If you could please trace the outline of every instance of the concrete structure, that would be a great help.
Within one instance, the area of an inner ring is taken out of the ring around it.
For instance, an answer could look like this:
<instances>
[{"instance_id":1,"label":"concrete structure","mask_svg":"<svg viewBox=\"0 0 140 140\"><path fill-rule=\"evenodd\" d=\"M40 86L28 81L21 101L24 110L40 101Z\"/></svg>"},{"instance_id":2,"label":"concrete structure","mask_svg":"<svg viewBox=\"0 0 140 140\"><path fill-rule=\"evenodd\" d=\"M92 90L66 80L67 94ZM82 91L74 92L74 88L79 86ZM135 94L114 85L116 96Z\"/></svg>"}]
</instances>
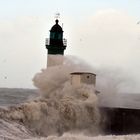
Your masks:
<instances>
[{"instance_id":1,"label":"concrete structure","mask_svg":"<svg viewBox=\"0 0 140 140\"><path fill-rule=\"evenodd\" d=\"M50 38L47 38L46 41L46 48L48 51L47 63L47 67L52 66L58 65L62 65L63 63L63 59L64 51L66 48L66 43L67 45L66 39L63 39L63 32L62 28L58 23L59 21L57 20L55 21L56 23L51 29L50 32Z\"/></svg>"},{"instance_id":2,"label":"concrete structure","mask_svg":"<svg viewBox=\"0 0 140 140\"><path fill-rule=\"evenodd\" d=\"M108 134L133 134L140 133L140 94L136 94L134 93L130 94L126 93L120 93L118 94L109 94L105 96L106 95L99 94L98 96L99 102L99 106L101 113L102 118L101 121L102 127L104 132Z\"/></svg>"},{"instance_id":3,"label":"concrete structure","mask_svg":"<svg viewBox=\"0 0 140 140\"><path fill-rule=\"evenodd\" d=\"M75 72L71 73L71 84L76 87L77 87L84 83L87 84L94 85L95 87L96 79L96 74L85 72Z\"/></svg>"}]
</instances>

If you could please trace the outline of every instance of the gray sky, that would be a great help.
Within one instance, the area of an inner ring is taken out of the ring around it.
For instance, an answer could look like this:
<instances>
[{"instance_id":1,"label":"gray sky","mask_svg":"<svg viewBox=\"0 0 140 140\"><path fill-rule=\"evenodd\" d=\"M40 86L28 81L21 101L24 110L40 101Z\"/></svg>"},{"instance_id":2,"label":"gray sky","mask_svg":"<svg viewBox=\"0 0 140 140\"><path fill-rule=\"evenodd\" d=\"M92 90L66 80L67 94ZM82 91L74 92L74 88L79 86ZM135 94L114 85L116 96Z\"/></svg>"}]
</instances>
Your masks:
<instances>
[{"instance_id":1,"label":"gray sky","mask_svg":"<svg viewBox=\"0 0 140 140\"><path fill-rule=\"evenodd\" d=\"M75 0L68 1L64 0L6 0L0 0L0 50L0 87L12 87L33 88L32 79L35 73L39 72L41 68L45 68L47 60L47 52L45 48L45 40L49 35L49 31L54 23L54 16L56 12L60 12L60 25L64 24L64 35L68 42L67 50L65 52L66 55L73 55L81 58L97 69L119 69L125 76L130 78L130 79L137 88L140 82L139 72L140 70L139 56L140 52L140 24L136 24L140 19L140 0L90 0L83 1L79 0L75 1Z\"/></svg>"}]
</instances>

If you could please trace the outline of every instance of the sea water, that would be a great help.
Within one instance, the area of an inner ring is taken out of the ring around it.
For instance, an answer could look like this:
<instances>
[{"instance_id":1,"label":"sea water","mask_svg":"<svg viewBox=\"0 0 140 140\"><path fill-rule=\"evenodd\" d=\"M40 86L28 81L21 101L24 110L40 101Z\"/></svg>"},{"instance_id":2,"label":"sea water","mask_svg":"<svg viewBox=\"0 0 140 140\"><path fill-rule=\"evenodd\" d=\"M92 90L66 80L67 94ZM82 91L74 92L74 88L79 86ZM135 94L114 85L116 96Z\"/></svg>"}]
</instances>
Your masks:
<instances>
[{"instance_id":1,"label":"sea water","mask_svg":"<svg viewBox=\"0 0 140 140\"><path fill-rule=\"evenodd\" d=\"M61 66L56 66L45 69L35 75L33 79L33 82L37 89L33 90L25 89L11 89L1 88L0 91L0 135L0 139L14 140L27 139L66 140L110 140L114 139L125 140L129 140L140 139L140 135L115 136L101 136L103 133L100 127L100 122L101 116L97 105L98 101L98 98L95 93L95 87L92 85L82 84L78 87L71 86L70 77L69 73L76 70L70 65L65 65Z\"/></svg>"}]
</instances>

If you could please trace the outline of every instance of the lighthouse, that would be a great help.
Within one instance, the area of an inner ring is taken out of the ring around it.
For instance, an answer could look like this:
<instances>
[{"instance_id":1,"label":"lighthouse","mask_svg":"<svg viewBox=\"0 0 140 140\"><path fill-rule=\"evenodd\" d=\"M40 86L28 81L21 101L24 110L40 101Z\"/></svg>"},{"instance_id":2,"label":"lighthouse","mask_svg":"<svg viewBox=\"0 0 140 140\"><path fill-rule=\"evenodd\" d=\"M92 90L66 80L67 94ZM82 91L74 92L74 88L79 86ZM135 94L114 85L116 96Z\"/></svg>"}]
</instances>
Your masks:
<instances>
[{"instance_id":1,"label":"lighthouse","mask_svg":"<svg viewBox=\"0 0 140 140\"><path fill-rule=\"evenodd\" d=\"M61 26L59 25L59 21L57 18L55 21L55 25L53 25L50 31L50 37L46 39L46 49L48 50L47 61L47 67L49 67L57 65L61 65L63 64L63 60L64 50L66 49L67 43L66 39L63 38L63 30Z\"/></svg>"}]
</instances>

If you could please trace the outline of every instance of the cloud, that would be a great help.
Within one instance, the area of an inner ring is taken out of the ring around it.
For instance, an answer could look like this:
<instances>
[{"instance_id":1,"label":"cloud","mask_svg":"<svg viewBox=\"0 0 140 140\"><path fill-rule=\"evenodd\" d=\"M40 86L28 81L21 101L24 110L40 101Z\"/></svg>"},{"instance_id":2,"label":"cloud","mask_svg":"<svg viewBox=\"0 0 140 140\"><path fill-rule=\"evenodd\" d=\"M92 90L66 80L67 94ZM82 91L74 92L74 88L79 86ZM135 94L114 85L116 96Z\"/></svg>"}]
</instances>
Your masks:
<instances>
[{"instance_id":1,"label":"cloud","mask_svg":"<svg viewBox=\"0 0 140 140\"><path fill-rule=\"evenodd\" d=\"M46 60L43 58L46 52L45 49L45 37L44 32L46 31L45 24L46 23L45 19L36 17L19 17L19 18L12 20L10 20L0 21L0 50L1 48L0 55L0 68L1 66L0 75L0 86L17 87L30 87L32 84L31 80L34 74L40 69L39 67L43 66ZM6 75L7 79L4 78Z\"/></svg>"},{"instance_id":2,"label":"cloud","mask_svg":"<svg viewBox=\"0 0 140 140\"><path fill-rule=\"evenodd\" d=\"M84 18L81 20L74 21L76 20L71 17L63 17L62 21L60 21L64 23L64 35L68 40L68 44L67 48L65 52L70 55L74 55L83 59L91 65L101 70L105 67L112 68L120 69L129 76L135 81L136 85L140 82L139 74L140 68L139 60L140 48L140 27L136 19L121 11L110 9L105 10L101 10ZM1 66L0 75L0 86L17 87L32 87L32 82L31 80L34 74L39 71L42 67L46 67L47 52L45 48L45 40L49 35L49 31L54 22L53 20L45 17L37 17L29 16L27 17L17 17L19 18L3 21L2 19L0 22L0 68ZM6 75L7 79L4 78Z\"/></svg>"},{"instance_id":3,"label":"cloud","mask_svg":"<svg viewBox=\"0 0 140 140\"><path fill-rule=\"evenodd\" d=\"M77 32L76 40L74 45L80 49L76 49L81 53L76 52L77 55L80 55L84 57L89 59L89 56L93 60L99 63L106 64L112 64L111 65L115 63L120 64L120 61L126 62L127 60L131 58L131 53L135 51L136 47L136 46L140 44L140 40L138 39L140 34L140 30L136 23L136 20L132 18L127 15L123 14L120 12L114 10L100 11L98 12L78 27ZM84 53L87 52L88 54Z\"/></svg>"},{"instance_id":4,"label":"cloud","mask_svg":"<svg viewBox=\"0 0 140 140\"><path fill-rule=\"evenodd\" d=\"M139 74L140 68L139 62L138 62L140 58L139 53L140 55L140 26L138 26L137 21L136 19L130 16L123 12L112 9L107 9L109 10L104 10L98 11L93 15L83 22L78 26L76 32L75 39L72 46L76 48L74 53L78 56L83 58L84 59L93 66L98 67L103 74L105 70L105 76L107 73L107 67L108 69L108 73L112 72L113 73L112 69L119 69L122 79L128 79L123 77L129 77L130 82L126 81L130 87L125 87L126 90L132 92L139 92L139 88L140 78ZM116 72L114 70L114 77L113 79L117 78L117 76L115 76ZM121 74L121 70L122 72L124 74ZM107 78L106 75L105 78Z\"/></svg>"}]
</instances>

